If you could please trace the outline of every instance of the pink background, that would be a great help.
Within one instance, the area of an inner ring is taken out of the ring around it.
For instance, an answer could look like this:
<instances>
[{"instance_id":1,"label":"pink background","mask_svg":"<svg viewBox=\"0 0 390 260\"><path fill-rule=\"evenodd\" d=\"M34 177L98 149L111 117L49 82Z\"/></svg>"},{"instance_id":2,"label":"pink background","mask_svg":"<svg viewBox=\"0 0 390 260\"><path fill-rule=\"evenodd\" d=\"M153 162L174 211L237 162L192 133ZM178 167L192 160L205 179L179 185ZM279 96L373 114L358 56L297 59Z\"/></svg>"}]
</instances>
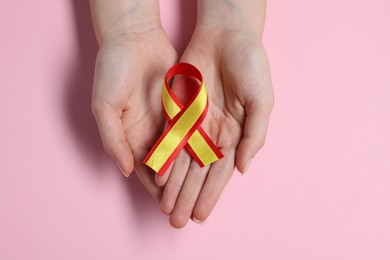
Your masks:
<instances>
[{"instance_id":1,"label":"pink background","mask_svg":"<svg viewBox=\"0 0 390 260\"><path fill-rule=\"evenodd\" d=\"M273 77L276 101L266 145L257 157L246 177L234 175L208 222L204 226L191 223L183 230L174 230L134 175L127 179L121 176L114 162L104 153L90 109L90 94L97 47L91 25L88 3L84 0L62 1L0 1L0 259L297 259L301 260L342 259L390 259L390 4L387 0L366 1L338 0L323 1L301 0L293 1L275 0L269 1L264 43L268 51ZM195 21L195 1L161 0L163 24L176 47L182 51L191 34Z\"/></svg>"}]
</instances>

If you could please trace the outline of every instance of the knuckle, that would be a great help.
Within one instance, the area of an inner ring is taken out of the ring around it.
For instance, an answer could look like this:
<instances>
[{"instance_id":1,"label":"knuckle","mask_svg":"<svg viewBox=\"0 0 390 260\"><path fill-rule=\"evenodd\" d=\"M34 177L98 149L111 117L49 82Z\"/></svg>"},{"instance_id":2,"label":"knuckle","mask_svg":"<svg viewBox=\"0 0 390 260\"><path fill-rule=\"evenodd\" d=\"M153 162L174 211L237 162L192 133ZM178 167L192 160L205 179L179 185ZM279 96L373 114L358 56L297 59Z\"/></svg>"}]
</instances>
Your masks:
<instances>
[{"instance_id":1,"label":"knuckle","mask_svg":"<svg viewBox=\"0 0 390 260\"><path fill-rule=\"evenodd\" d=\"M105 101L100 99L92 99L91 104L91 108L93 115L97 118L98 118L102 115L107 111L108 111L111 106Z\"/></svg>"},{"instance_id":2,"label":"knuckle","mask_svg":"<svg viewBox=\"0 0 390 260\"><path fill-rule=\"evenodd\" d=\"M192 178L194 178L196 182L204 182L207 176L209 168L209 166L200 167L194 160L190 165L188 170L188 174L190 174Z\"/></svg>"},{"instance_id":3,"label":"knuckle","mask_svg":"<svg viewBox=\"0 0 390 260\"><path fill-rule=\"evenodd\" d=\"M195 197L193 193L190 193L184 192L180 194L180 198L177 200L181 199L179 200L185 205L194 205L196 201L196 195Z\"/></svg>"},{"instance_id":4,"label":"knuckle","mask_svg":"<svg viewBox=\"0 0 390 260\"><path fill-rule=\"evenodd\" d=\"M93 114L96 117L94 118L98 118L98 117L101 113L102 112L102 108L101 104L98 103L100 102L92 101L91 104L91 110Z\"/></svg>"}]
</instances>

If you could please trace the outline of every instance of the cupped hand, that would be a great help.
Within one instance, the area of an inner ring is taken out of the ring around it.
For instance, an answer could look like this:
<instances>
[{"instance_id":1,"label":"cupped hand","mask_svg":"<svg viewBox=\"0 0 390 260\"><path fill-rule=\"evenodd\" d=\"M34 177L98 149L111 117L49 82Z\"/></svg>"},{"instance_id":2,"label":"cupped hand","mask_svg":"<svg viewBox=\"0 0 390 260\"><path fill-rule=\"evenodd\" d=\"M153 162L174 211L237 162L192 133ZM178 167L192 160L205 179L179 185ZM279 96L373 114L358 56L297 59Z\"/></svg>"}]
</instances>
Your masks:
<instances>
[{"instance_id":1,"label":"cupped hand","mask_svg":"<svg viewBox=\"0 0 390 260\"><path fill-rule=\"evenodd\" d=\"M261 148L265 141L269 120L274 101L272 86L267 57L258 33L250 31L229 30L198 25L192 39L180 61L194 64L202 73L209 97L209 109L202 126L223 153L224 157L211 165L201 168L190 156L185 150L181 151L169 171L163 176L156 175L155 181L160 186L165 187L161 203L161 211L170 216L171 225L178 228L184 227L190 218L197 222L202 222L207 219L232 175L235 167L242 173L246 172L252 159ZM185 93L185 85L175 82L173 88L176 93Z\"/></svg>"},{"instance_id":2,"label":"cupped hand","mask_svg":"<svg viewBox=\"0 0 390 260\"><path fill-rule=\"evenodd\" d=\"M134 169L141 181L151 193L156 200L160 202L162 191L154 182L154 174L141 162L164 128L164 119L161 107L161 89L164 76L166 72L178 59L177 54L161 26L152 26L141 31L120 31L104 39L100 45L100 49L97 57L92 102L92 109L96 119L105 149L117 162L123 174L128 176Z\"/></svg>"}]
</instances>

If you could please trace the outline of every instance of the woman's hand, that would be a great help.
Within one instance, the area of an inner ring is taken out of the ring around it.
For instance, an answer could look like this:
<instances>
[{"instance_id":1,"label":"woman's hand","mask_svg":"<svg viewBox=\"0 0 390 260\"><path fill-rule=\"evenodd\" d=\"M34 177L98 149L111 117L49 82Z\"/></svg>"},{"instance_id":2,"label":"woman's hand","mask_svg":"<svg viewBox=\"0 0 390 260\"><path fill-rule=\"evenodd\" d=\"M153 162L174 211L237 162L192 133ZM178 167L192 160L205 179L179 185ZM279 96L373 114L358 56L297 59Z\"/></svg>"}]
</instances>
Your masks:
<instances>
[{"instance_id":1,"label":"woman's hand","mask_svg":"<svg viewBox=\"0 0 390 260\"><path fill-rule=\"evenodd\" d=\"M196 222L201 222L207 219L231 176L235 166L241 173L245 173L252 159L264 144L270 116L274 101L272 86L267 57L261 42L261 30L252 30L255 26L244 27L239 29L234 27L226 28L225 24L208 21L204 23L199 22L192 39L181 60L195 65L202 73L209 97L209 109L202 126L223 153L225 157L209 166L201 168L189 155L184 149L174 162L172 169L163 176L156 175L156 183L160 186L166 185L161 203L161 208L164 213L170 215L170 223L175 227L184 227L191 217ZM180 93L184 91L185 85L174 82L173 90Z\"/></svg>"},{"instance_id":2,"label":"woman's hand","mask_svg":"<svg viewBox=\"0 0 390 260\"><path fill-rule=\"evenodd\" d=\"M128 1L116 0L117 4L96 0L92 4L95 26L95 30L99 43L100 48L96 62L95 75L92 100L92 109L96 119L105 149L117 162L123 174L128 176L134 169L141 181L151 193L156 200L160 201L162 192L155 183L153 173L141 162L164 128L164 119L161 107L161 91L162 81L167 70L177 62L178 57L161 26L158 18L154 19L151 10L144 17L139 13L148 8L158 8L158 6L148 6L147 1L141 1L135 4L136 1ZM136 8L140 8L140 5L146 5L137 12ZM108 19L109 14L118 18ZM119 22L122 18L126 21ZM124 7L119 4L128 5ZM119 23L114 27L115 22Z\"/></svg>"}]
</instances>

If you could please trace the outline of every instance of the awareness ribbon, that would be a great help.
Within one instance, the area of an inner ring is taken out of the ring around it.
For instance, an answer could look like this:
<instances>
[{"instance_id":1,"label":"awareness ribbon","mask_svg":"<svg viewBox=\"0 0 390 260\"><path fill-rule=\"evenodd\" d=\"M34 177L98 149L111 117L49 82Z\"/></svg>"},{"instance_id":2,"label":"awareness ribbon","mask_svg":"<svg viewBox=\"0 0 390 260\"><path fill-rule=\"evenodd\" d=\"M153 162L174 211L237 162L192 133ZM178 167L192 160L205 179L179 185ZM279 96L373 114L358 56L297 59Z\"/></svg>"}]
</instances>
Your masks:
<instances>
[{"instance_id":1,"label":"awareness ribbon","mask_svg":"<svg viewBox=\"0 0 390 260\"><path fill-rule=\"evenodd\" d=\"M186 63L179 63L170 68L166 75L161 97L163 110L166 118L169 123L168 126L142 162L162 176L175 159L184 146L186 149L201 167L212 163L223 157L223 155L200 125L203 121L207 113L208 107L208 98L206 88L200 71L193 65ZM187 105L183 105L174 94L169 86L168 81L176 75L183 75L193 77L201 82L200 86L195 95Z\"/></svg>"}]
</instances>

